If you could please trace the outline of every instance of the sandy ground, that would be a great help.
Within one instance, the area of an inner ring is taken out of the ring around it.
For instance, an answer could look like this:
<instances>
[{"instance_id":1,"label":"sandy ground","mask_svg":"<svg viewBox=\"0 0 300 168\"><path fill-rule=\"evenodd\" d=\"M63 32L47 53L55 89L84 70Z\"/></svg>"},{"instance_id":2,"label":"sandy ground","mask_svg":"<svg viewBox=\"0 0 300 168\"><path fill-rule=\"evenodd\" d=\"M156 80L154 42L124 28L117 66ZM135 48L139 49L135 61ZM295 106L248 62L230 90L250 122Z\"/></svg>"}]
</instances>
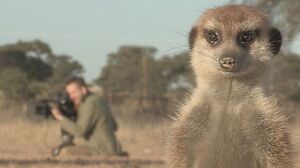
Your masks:
<instances>
[{"instance_id":1,"label":"sandy ground","mask_svg":"<svg viewBox=\"0 0 300 168\"><path fill-rule=\"evenodd\" d=\"M105 168L164 168L164 139L163 133L164 131L163 126L146 126L137 128L127 127L120 127L117 135L122 144L123 148L131 155L127 158L119 158L117 157L113 158L77 156L63 156L54 158L50 156L51 149L57 145L60 141L59 135L60 131L58 125L54 121L39 123L31 123L22 119L9 122L0 123L0 167L11 168L65 168L70 167L74 168L81 167L92 168L96 167ZM80 143L80 139L75 142Z\"/></svg>"},{"instance_id":2,"label":"sandy ground","mask_svg":"<svg viewBox=\"0 0 300 168\"><path fill-rule=\"evenodd\" d=\"M52 148L56 146L60 141L60 130L58 124L53 121L33 123L23 119L16 119L10 121L0 122L0 168L70 168L68 167L77 168L130 168L165 168L164 160L165 142L165 133L167 129L166 124L162 124L142 126L125 126L119 123L120 127L117 133L117 135L122 144L123 148L131 155L127 158L115 158L76 156L63 156L55 158L51 157L50 153ZM300 122L294 122L293 126L291 130L293 140L297 145L296 151L298 152L300 148ZM296 166L300 168L298 161ZM75 142L80 143L80 139Z\"/></svg>"}]
</instances>

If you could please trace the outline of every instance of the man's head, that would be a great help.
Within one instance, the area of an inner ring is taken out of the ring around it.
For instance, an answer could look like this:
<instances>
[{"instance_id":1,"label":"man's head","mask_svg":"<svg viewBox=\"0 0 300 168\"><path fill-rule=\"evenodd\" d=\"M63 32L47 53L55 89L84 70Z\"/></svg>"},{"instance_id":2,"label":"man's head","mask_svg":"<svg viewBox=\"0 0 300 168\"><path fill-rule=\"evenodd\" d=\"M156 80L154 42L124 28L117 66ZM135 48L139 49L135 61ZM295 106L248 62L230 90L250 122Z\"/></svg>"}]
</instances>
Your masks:
<instances>
[{"instance_id":1,"label":"man's head","mask_svg":"<svg viewBox=\"0 0 300 168\"><path fill-rule=\"evenodd\" d=\"M77 107L81 102L82 98L88 94L89 92L86 84L83 78L77 77L72 77L65 85L65 89L67 93L68 93L70 98Z\"/></svg>"}]
</instances>

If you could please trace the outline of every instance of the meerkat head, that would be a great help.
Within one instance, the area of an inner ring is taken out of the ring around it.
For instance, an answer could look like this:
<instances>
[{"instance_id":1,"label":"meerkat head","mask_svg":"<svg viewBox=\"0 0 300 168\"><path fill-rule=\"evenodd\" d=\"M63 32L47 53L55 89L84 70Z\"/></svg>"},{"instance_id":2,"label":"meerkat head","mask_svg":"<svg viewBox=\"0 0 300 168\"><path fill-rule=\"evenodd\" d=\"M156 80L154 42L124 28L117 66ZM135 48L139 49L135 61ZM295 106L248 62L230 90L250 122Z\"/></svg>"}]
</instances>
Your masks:
<instances>
[{"instance_id":1,"label":"meerkat head","mask_svg":"<svg viewBox=\"0 0 300 168\"><path fill-rule=\"evenodd\" d=\"M279 52L281 45L281 33L276 29L270 26L270 22L267 16L253 7L238 5L228 5L222 7L208 10L204 14L196 23L190 32L189 37L189 42L192 66L197 77L206 78L214 76L215 77L231 77L236 78L250 74L266 72L268 70L272 56Z\"/></svg>"}]
</instances>

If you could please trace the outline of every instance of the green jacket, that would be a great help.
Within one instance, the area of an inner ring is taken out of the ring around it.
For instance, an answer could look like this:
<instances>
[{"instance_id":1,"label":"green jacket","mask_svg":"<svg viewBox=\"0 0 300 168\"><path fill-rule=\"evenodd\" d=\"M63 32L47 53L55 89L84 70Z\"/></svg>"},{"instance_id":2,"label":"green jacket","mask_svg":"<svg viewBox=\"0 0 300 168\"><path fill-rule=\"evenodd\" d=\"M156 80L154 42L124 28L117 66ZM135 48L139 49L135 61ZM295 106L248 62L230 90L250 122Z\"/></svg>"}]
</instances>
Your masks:
<instances>
[{"instance_id":1,"label":"green jacket","mask_svg":"<svg viewBox=\"0 0 300 168\"><path fill-rule=\"evenodd\" d=\"M117 155L121 153L121 147L116 138L114 133L117 129L117 125L114 119L111 114L109 107L105 101L101 98L94 94L88 94L83 100L79 106L78 111L77 118L76 122L73 121L65 117L63 119L61 122L62 128L72 134L76 137L82 137L86 140L87 144L95 153L103 155Z\"/></svg>"}]
</instances>

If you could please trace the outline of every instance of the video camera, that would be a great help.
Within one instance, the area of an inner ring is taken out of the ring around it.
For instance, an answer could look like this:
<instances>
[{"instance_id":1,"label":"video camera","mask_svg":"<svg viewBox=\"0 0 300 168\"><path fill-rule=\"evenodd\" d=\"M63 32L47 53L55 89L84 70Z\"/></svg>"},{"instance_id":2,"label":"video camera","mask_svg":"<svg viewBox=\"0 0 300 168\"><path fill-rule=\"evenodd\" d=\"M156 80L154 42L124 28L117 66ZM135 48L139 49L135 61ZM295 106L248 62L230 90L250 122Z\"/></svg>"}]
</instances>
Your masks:
<instances>
[{"instance_id":1,"label":"video camera","mask_svg":"<svg viewBox=\"0 0 300 168\"><path fill-rule=\"evenodd\" d=\"M47 118L50 116L52 116L50 103L58 104L57 105L62 114L70 119L75 121L76 119L76 114L77 114L75 110L74 105L69 96L67 92L63 91L64 92L60 92L53 97L54 98L40 100L36 105L35 108L35 112L37 115L41 115Z\"/></svg>"},{"instance_id":2,"label":"video camera","mask_svg":"<svg viewBox=\"0 0 300 168\"><path fill-rule=\"evenodd\" d=\"M36 105L35 108L35 112L37 115L41 115L47 118L52 115L51 111L51 107L50 103L55 103L58 107L61 113L65 116L73 121L76 121L77 114L75 110L74 105L69 96L67 92L63 91L64 92L60 92L53 97L54 98L40 100ZM61 144L52 150L52 156L58 156L61 151L61 149L67 146L73 145L73 142L74 136L65 130L61 128L61 136L62 140Z\"/></svg>"}]
</instances>

